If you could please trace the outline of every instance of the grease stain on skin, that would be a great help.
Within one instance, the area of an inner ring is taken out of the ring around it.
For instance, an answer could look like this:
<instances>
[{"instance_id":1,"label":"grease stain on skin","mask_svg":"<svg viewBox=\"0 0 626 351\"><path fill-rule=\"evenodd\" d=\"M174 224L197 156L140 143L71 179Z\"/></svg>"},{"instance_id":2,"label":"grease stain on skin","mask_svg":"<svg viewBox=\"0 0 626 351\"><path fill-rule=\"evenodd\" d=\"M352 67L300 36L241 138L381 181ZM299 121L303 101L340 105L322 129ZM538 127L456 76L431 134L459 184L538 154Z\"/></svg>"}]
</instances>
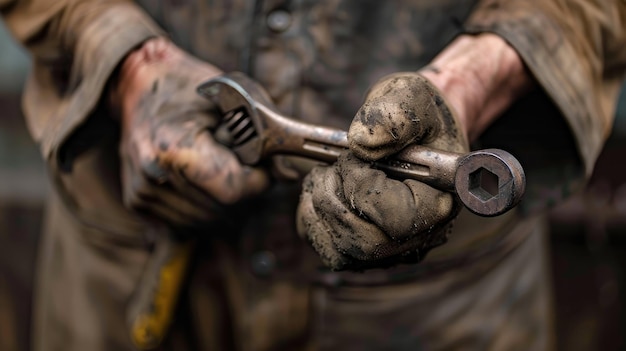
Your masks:
<instances>
[{"instance_id":1,"label":"grease stain on skin","mask_svg":"<svg viewBox=\"0 0 626 351\"><path fill-rule=\"evenodd\" d=\"M160 164L160 160L158 156L152 159L142 162L142 170L145 175L149 178L155 180L159 182L167 178L167 171L162 168Z\"/></svg>"}]
</instances>

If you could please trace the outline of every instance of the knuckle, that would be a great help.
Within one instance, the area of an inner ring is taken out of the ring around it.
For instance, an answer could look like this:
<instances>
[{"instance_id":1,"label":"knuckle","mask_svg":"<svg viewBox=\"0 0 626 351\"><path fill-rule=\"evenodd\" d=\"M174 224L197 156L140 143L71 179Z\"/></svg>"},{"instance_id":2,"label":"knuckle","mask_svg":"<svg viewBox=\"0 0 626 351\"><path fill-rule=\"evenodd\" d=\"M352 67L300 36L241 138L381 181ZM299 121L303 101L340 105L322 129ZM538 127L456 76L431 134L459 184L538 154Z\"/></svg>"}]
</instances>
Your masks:
<instances>
[{"instance_id":1,"label":"knuckle","mask_svg":"<svg viewBox=\"0 0 626 351\"><path fill-rule=\"evenodd\" d=\"M140 176L135 176L130 179L130 181L126 184L124 193L123 198L124 205L130 208L139 208L145 205L145 204L150 198L150 192L145 180Z\"/></svg>"},{"instance_id":2,"label":"knuckle","mask_svg":"<svg viewBox=\"0 0 626 351\"><path fill-rule=\"evenodd\" d=\"M455 201L452 195L447 193L442 192L438 197L436 212L438 213L439 217L444 219L448 218L453 215L453 211L455 207Z\"/></svg>"},{"instance_id":3,"label":"knuckle","mask_svg":"<svg viewBox=\"0 0 626 351\"><path fill-rule=\"evenodd\" d=\"M140 159L140 169L142 175L149 179L157 180L163 180L167 178L168 173L165 167L162 157L157 156L153 157Z\"/></svg>"},{"instance_id":4,"label":"knuckle","mask_svg":"<svg viewBox=\"0 0 626 351\"><path fill-rule=\"evenodd\" d=\"M350 238L337 237L335 234L333 238L336 246L341 253L359 260L370 260L384 257L384 252L382 249L387 242L384 240L378 238L374 240L371 236L367 237L356 234Z\"/></svg>"},{"instance_id":5,"label":"knuckle","mask_svg":"<svg viewBox=\"0 0 626 351\"><path fill-rule=\"evenodd\" d=\"M239 191L239 189L225 187L222 191L215 195L222 204L227 205L232 205L236 203L241 199L242 195L241 191Z\"/></svg>"},{"instance_id":6,"label":"knuckle","mask_svg":"<svg viewBox=\"0 0 626 351\"><path fill-rule=\"evenodd\" d=\"M137 176L133 176L135 177L131 177L127 185L126 186L126 192L125 192L127 196L138 197L138 194L142 191L144 186L141 177Z\"/></svg>"},{"instance_id":7,"label":"knuckle","mask_svg":"<svg viewBox=\"0 0 626 351\"><path fill-rule=\"evenodd\" d=\"M363 256L363 259L368 259L368 260L380 258L382 257L381 250L380 251L381 242L377 241L371 241L367 242L363 242L355 248L358 248Z\"/></svg>"},{"instance_id":8,"label":"knuckle","mask_svg":"<svg viewBox=\"0 0 626 351\"><path fill-rule=\"evenodd\" d=\"M150 155L145 155L139 159L139 168L143 171L149 170L159 165L159 158L158 156Z\"/></svg>"},{"instance_id":9,"label":"knuckle","mask_svg":"<svg viewBox=\"0 0 626 351\"><path fill-rule=\"evenodd\" d=\"M126 192L123 197L123 202L124 206L128 208L133 210L137 210L142 208L142 201L140 201L138 196L134 193L130 192Z\"/></svg>"}]
</instances>

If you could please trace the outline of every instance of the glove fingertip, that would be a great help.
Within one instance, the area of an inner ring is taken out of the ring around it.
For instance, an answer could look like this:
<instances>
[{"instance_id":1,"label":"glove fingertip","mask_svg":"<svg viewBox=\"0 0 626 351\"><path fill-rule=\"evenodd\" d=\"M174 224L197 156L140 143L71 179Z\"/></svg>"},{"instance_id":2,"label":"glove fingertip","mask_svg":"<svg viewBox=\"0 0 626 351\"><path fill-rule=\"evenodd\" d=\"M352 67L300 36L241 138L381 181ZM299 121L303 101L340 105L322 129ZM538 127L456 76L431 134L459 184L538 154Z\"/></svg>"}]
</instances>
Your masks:
<instances>
[{"instance_id":1,"label":"glove fingertip","mask_svg":"<svg viewBox=\"0 0 626 351\"><path fill-rule=\"evenodd\" d=\"M299 235L307 240L318 254L323 265L333 271L343 270L349 263L345 257L337 249L329 231L322 223L313 206L311 194L303 193L297 211L297 215L296 228Z\"/></svg>"},{"instance_id":2,"label":"glove fingertip","mask_svg":"<svg viewBox=\"0 0 626 351\"><path fill-rule=\"evenodd\" d=\"M382 111L378 108L374 108L366 103L358 112L353 121L348 131L348 140L350 149L354 152L356 156L364 160L370 161L374 161L389 155L397 151L400 133L382 122Z\"/></svg>"}]
</instances>

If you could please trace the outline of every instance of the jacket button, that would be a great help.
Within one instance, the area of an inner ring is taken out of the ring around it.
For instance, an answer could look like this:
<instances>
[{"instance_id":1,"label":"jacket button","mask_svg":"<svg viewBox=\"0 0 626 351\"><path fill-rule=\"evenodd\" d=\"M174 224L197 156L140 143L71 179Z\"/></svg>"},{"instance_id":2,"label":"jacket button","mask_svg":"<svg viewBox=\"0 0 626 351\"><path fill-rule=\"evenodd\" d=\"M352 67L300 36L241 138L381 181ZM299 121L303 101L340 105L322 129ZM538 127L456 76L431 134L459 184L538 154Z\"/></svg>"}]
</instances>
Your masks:
<instances>
[{"instance_id":1,"label":"jacket button","mask_svg":"<svg viewBox=\"0 0 626 351\"><path fill-rule=\"evenodd\" d=\"M266 20L269 29L275 32L283 32L287 30L290 26L292 21L292 15L288 12L284 10L276 10L269 13Z\"/></svg>"},{"instance_id":2,"label":"jacket button","mask_svg":"<svg viewBox=\"0 0 626 351\"><path fill-rule=\"evenodd\" d=\"M256 253L252 255L251 260L251 269L254 274L261 277L266 277L270 275L274 270L276 266L276 260L275 256L272 252L268 251L262 251Z\"/></svg>"}]
</instances>

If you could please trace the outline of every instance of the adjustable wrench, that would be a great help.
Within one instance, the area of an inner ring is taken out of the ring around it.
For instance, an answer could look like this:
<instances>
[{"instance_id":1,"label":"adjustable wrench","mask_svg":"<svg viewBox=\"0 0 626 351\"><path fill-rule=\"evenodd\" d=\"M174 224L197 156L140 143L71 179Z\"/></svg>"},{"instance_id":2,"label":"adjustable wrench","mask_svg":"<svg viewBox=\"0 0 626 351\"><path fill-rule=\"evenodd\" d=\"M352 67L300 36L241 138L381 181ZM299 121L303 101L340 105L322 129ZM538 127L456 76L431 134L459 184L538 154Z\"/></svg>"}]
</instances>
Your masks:
<instances>
[{"instance_id":1,"label":"adjustable wrench","mask_svg":"<svg viewBox=\"0 0 626 351\"><path fill-rule=\"evenodd\" d=\"M327 163L333 163L342 151L348 149L347 132L340 130L305 123L281 115L274 107L267 93L257 83L240 73L230 73L205 82L198 87L199 94L212 100L224 115L223 123L232 138L232 149L244 165L255 165L272 155L296 155ZM399 179L415 179L447 192L455 193L470 211L481 216L497 216L511 209L520 201L525 189L525 175L520 163L508 152L497 149L488 149L461 154L437 150L414 144L407 147L391 157L377 161L372 165Z\"/></svg>"}]
</instances>

